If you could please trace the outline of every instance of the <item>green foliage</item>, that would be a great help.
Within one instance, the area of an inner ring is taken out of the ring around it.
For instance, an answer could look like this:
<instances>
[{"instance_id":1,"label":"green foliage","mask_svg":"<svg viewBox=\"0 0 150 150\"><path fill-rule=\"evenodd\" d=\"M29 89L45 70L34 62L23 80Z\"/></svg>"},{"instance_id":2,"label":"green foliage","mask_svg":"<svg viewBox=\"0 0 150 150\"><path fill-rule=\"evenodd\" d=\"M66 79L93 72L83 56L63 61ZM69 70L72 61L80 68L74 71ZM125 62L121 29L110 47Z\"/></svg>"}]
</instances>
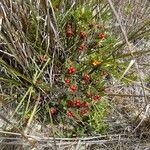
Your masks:
<instances>
[{"instance_id":1,"label":"green foliage","mask_svg":"<svg viewBox=\"0 0 150 150\"><path fill-rule=\"evenodd\" d=\"M98 104L94 104L93 107L94 107L94 111L91 111L93 112L89 115L89 119L90 118L88 123L89 123L90 126L93 130L93 134L104 133L106 132L109 127L108 128L108 124L107 124L103 121L107 118L105 118L108 114L109 107L108 106L107 101L103 100L100 100L102 101Z\"/></svg>"}]
</instances>

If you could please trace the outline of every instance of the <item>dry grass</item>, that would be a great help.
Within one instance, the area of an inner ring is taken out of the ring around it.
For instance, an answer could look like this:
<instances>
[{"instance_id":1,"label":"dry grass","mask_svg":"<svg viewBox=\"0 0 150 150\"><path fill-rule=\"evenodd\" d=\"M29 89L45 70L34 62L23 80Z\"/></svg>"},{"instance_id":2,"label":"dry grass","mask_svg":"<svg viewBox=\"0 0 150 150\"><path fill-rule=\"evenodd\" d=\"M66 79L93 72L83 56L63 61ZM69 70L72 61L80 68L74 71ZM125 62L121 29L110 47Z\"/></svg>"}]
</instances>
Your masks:
<instances>
[{"instance_id":1,"label":"dry grass","mask_svg":"<svg viewBox=\"0 0 150 150\"><path fill-rule=\"evenodd\" d=\"M134 59L135 61L124 73L119 82L112 78L106 89L109 97L108 101L111 109L111 114L107 119L108 124L110 125L110 129L106 135L100 135L92 137L82 138L59 138L49 137L52 133L51 129L40 122L38 118L30 118L28 122L28 127L26 131L29 130L30 134L25 135L14 125L17 119L17 118L11 120L7 119L12 116L12 112L7 110L14 108L12 104L6 103L4 93L11 94L11 98L15 100L15 95L13 95L13 87L6 92L7 89L3 89L1 84L0 91L1 89L1 97L0 104L3 106L0 111L2 115L1 120L0 139L1 141L0 146L2 150L20 150L22 149L27 150L32 149L31 146L37 146L33 149L46 150L51 149L84 150L107 149L105 150L124 149L129 150L133 149L140 150L149 149L150 127L150 92L149 81L144 81L150 74L149 64L150 60L149 51L150 46L149 42L150 30L148 23L150 26L150 2L147 0L135 0L131 1L125 0L114 0L111 4L111 0L107 0L111 5L106 2L102 5L116 10L117 14L112 17L110 24L114 26L114 34L117 35L121 45L113 55L122 53L127 54L131 57L119 59L121 61L130 61ZM1 9L3 13L3 23L5 30L7 29L6 39L0 40L0 47L5 49L0 50L0 54L7 60L7 56L9 56L13 62L13 57L17 58L17 65L12 63L14 68L20 66L25 74L28 75L27 69L28 65L28 58L33 56L32 45L28 44L23 34L18 39L19 32L24 32L21 30L26 30L27 25L26 18L28 15L27 4L23 0L20 8L17 2L10 2L2 0L0 3ZM64 52L58 34L58 28L53 15L54 22L52 23L49 15L46 13L50 24L48 30L51 37L55 37L53 41L45 41L47 48L50 44L53 48L59 47L58 53L54 54L63 57ZM129 81L129 79L125 76L128 74L128 69L138 73L138 81L132 81L127 85L121 82L122 80ZM52 69L49 74L50 78L49 83L51 84L55 83L52 77ZM12 19L13 26L14 28L10 27L10 19ZM98 7L95 7L96 12L102 7L98 5ZM37 1L37 10L41 9ZM20 26L20 21L24 22L24 26ZM135 55L135 52L138 52L141 51L140 55ZM3 128L12 129L6 132ZM0 74L5 72L2 67ZM33 114L37 110L35 105L34 109ZM52 68L56 66L52 62ZM15 39L15 41L18 44L13 44ZM0 22L0 31L1 29L1 20ZM14 48L10 47L12 44ZM45 31L45 37L47 32ZM10 41L11 45L8 45ZM53 12L52 6L51 11ZM49 10L45 10L45 12Z\"/></svg>"}]
</instances>

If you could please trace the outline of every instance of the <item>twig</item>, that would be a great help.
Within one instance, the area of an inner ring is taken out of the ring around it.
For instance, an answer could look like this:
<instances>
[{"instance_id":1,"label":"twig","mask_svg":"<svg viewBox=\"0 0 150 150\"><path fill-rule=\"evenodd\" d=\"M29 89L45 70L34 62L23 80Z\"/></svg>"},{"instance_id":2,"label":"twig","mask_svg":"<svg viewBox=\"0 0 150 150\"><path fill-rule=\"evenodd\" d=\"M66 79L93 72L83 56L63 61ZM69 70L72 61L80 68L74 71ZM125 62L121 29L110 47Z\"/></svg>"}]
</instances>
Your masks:
<instances>
[{"instance_id":1,"label":"twig","mask_svg":"<svg viewBox=\"0 0 150 150\"><path fill-rule=\"evenodd\" d=\"M31 146L34 147L38 147L35 145L35 141L30 141L26 135L18 128L14 125L13 124L12 122L11 122L1 114L0 113L0 118L12 126L15 130L19 132L22 137L27 141L28 141Z\"/></svg>"},{"instance_id":2,"label":"twig","mask_svg":"<svg viewBox=\"0 0 150 150\"><path fill-rule=\"evenodd\" d=\"M106 95L110 96L114 96L127 97L144 97L144 95L140 95L128 94L117 94L109 93ZM150 97L150 95L145 95L148 97Z\"/></svg>"},{"instance_id":3,"label":"twig","mask_svg":"<svg viewBox=\"0 0 150 150\"><path fill-rule=\"evenodd\" d=\"M93 140L91 141L95 140L98 140L102 138L103 139L107 138L105 139L112 138L110 139L114 138L118 138L119 136L120 135L123 137L127 137L129 135L125 134L113 134L109 135L108 134L106 135L101 135L93 136L82 138L76 137L78 138L55 138L56 141L67 141L65 142L70 141L70 142L73 141L77 141L79 140L86 141ZM53 137L40 137L27 134L26 137L36 139L37 141L46 140L44 141L49 140L53 140ZM1 133L12 135L21 136L21 135L20 131L19 133L15 133L7 131L0 130L0 134Z\"/></svg>"},{"instance_id":4,"label":"twig","mask_svg":"<svg viewBox=\"0 0 150 150\"><path fill-rule=\"evenodd\" d=\"M15 56L9 53L2 50L0 50L0 52L1 52L11 57L14 57L15 59Z\"/></svg>"}]
</instances>

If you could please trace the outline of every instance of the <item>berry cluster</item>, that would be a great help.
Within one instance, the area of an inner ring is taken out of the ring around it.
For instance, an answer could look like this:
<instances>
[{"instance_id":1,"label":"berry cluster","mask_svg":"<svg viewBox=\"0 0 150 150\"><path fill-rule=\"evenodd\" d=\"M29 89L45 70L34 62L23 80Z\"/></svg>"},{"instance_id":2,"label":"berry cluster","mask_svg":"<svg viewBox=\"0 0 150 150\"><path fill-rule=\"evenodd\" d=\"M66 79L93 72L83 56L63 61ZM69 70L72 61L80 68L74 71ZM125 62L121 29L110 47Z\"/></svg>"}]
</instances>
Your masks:
<instances>
[{"instance_id":1,"label":"berry cluster","mask_svg":"<svg viewBox=\"0 0 150 150\"><path fill-rule=\"evenodd\" d=\"M96 103L100 101L101 97L101 96L95 93L95 94L90 92L86 92L86 87L89 86L92 80L92 79L89 73L86 72L82 73L82 77L78 74L77 69L75 65L69 65L64 79L64 83L65 83L68 90L69 91L68 99L74 99L72 100L67 100L66 104L67 110L66 115L70 118L75 116L75 114L79 114L81 116L86 116L89 112L90 114L90 110L89 106L92 106L93 103ZM78 47L79 52L82 52L88 49L89 48L88 44L87 40L88 41L89 36L88 36L90 33L83 30L82 28L78 34L77 32L73 31L73 26L71 23L67 23L66 26L66 37L71 40L76 34L77 33L80 41L81 41L80 45L76 47ZM89 30L93 30L95 28L100 29L103 27L99 25L96 26L94 21L91 21L89 25ZM106 34L103 32L99 32L101 33L96 34L96 39L102 40L106 39ZM101 63L99 60L95 59L91 63L93 67L97 67L101 65ZM78 92L82 92L82 96L78 96ZM94 42L96 46L98 45L98 41ZM69 96L70 95L71 93L71 96Z\"/></svg>"},{"instance_id":2,"label":"berry cluster","mask_svg":"<svg viewBox=\"0 0 150 150\"><path fill-rule=\"evenodd\" d=\"M92 94L88 92L88 93L85 94L85 99L89 99L87 97L90 97L91 101L89 103L89 100L87 101L82 99L81 101L78 97L77 99L75 93L78 92L76 91L81 89L76 87L78 86L73 84L72 85L71 77L72 79L72 75L76 75L77 76L76 68L74 66L70 66L68 69L67 73L67 77L63 79L65 80L64 81L67 87L71 93L72 94L74 95L74 100L68 100L66 105L68 109L67 114L68 117L72 117L74 116L74 111L76 111L75 113L77 113L81 116L86 116L90 111L89 106L93 105L92 104L92 101L97 102L101 99L101 96L98 95L92 96ZM90 75L88 73L84 73L81 80L83 80L88 86L88 82L90 81ZM97 63L98 65L98 62ZM84 96L84 93L83 94Z\"/></svg>"},{"instance_id":3,"label":"berry cluster","mask_svg":"<svg viewBox=\"0 0 150 150\"><path fill-rule=\"evenodd\" d=\"M77 123L81 124L84 123L89 122L93 115L95 111L95 107L103 104L102 98L105 93L100 91L105 87L99 83L103 83L103 75L102 70L98 69L102 66L103 62L102 56L100 52L102 44L107 41L108 36L104 30L104 26L100 25L96 25L95 21L91 21L86 27L78 25L75 22L67 21L65 27L65 35L63 31L63 34L65 37L64 45L66 45L66 54L67 58L64 64L63 68L65 73L61 76L61 81L63 81L64 95L57 106L51 107L50 112L54 118L63 118L62 121L65 124L73 126ZM75 129L76 129L80 126L76 126Z\"/></svg>"}]
</instances>

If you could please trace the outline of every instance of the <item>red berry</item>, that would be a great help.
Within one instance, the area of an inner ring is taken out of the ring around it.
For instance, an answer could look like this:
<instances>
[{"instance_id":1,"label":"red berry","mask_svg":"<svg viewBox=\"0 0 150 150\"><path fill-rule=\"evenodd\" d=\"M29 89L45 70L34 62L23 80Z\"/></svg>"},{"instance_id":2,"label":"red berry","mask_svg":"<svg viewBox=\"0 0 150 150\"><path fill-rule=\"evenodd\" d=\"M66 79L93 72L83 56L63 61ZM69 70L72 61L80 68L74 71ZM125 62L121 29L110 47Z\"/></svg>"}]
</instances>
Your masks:
<instances>
[{"instance_id":1,"label":"red berry","mask_svg":"<svg viewBox=\"0 0 150 150\"><path fill-rule=\"evenodd\" d=\"M105 39L106 37L107 36L103 33L99 33L99 38L101 39Z\"/></svg>"},{"instance_id":2,"label":"red berry","mask_svg":"<svg viewBox=\"0 0 150 150\"><path fill-rule=\"evenodd\" d=\"M64 79L65 83L68 84L70 83L70 80L68 79Z\"/></svg>"},{"instance_id":3,"label":"red berry","mask_svg":"<svg viewBox=\"0 0 150 150\"><path fill-rule=\"evenodd\" d=\"M76 107L80 107L81 105L80 99L79 101L78 99L74 101L74 103Z\"/></svg>"},{"instance_id":4,"label":"red berry","mask_svg":"<svg viewBox=\"0 0 150 150\"><path fill-rule=\"evenodd\" d=\"M51 114L53 115L57 113L57 109L53 107L50 109Z\"/></svg>"},{"instance_id":5,"label":"red berry","mask_svg":"<svg viewBox=\"0 0 150 150\"><path fill-rule=\"evenodd\" d=\"M75 68L72 66L70 66L68 70L68 73L71 74L75 73Z\"/></svg>"},{"instance_id":6,"label":"red berry","mask_svg":"<svg viewBox=\"0 0 150 150\"><path fill-rule=\"evenodd\" d=\"M71 37L75 34L70 30L66 32L66 36L69 37Z\"/></svg>"},{"instance_id":7,"label":"red berry","mask_svg":"<svg viewBox=\"0 0 150 150\"><path fill-rule=\"evenodd\" d=\"M82 105L82 107L89 107L89 103L87 102L83 102Z\"/></svg>"},{"instance_id":8,"label":"red berry","mask_svg":"<svg viewBox=\"0 0 150 150\"><path fill-rule=\"evenodd\" d=\"M85 81L88 81L90 77L89 76L88 74L84 74L84 77L83 77Z\"/></svg>"},{"instance_id":9,"label":"red berry","mask_svg":"<svg viewBox=\"0 0 150 150\"><path fill-rule=\"evenodd\" d=\"M85 43L84 43L80 45L79 49L80 51L84 51L86 47Z\"/></svg>"},{"instance_id":10,"label":"red berry","mask_svg":"<svg viewBox=\"0 0 150 150\"><path fill-rule=\"evenodd\" d=\"M80 111L80 115L84 116L85 115L89 112L88 111L87 109L84 109Z\"/></svg>"},{"instance_id":11,"label":"red berry","mask_svg":"<svg viewBox=\"0 0 150 150\"><path fill-rule=\"evenodd\" d=\"M73 101L69 100L67 103L67 105L70 109L71 106L72 108L74 104Z\"/></svg>"},{"instance_id":12,"label":"red berry","mask_svg":"<svg viewBox=\"0 0 150 150\"><path fill-rule=\"evenodd\" d=\"M97 95L93 97L94 102L95 101L99 101L101 98L101 96Z\"/></svg>"},{"instance_id":13,"label":"red berry","mask_svg":"<svg viewBox=\"0 0 150 150\"><path fill-rule=\"evenodd\" d=\"M80 37L81 39L85 39L87 36L87 34L85 32L81 31L80 33Z\"/></svg>"},{"instance_id":14,"label":"red berry","mask_svg":"<svg viewBox=\"0 0 150 150\"><path fill-rule=\"evenodd\" d=\"M71 111L67 111L67 115L68 117L72 117L73 116L73 112Z\"/></svg>"},{"instance_id":15,"label":"red berry","mask_svg":"<svg viewBox=\"0 0 150 150\"><path fill-rule=\"evenodd\" d=\"M71 85L70 88L70 89L72 92L73 94L76 90L76 86L75 85Z\"/></svg>"}]
</instances>

